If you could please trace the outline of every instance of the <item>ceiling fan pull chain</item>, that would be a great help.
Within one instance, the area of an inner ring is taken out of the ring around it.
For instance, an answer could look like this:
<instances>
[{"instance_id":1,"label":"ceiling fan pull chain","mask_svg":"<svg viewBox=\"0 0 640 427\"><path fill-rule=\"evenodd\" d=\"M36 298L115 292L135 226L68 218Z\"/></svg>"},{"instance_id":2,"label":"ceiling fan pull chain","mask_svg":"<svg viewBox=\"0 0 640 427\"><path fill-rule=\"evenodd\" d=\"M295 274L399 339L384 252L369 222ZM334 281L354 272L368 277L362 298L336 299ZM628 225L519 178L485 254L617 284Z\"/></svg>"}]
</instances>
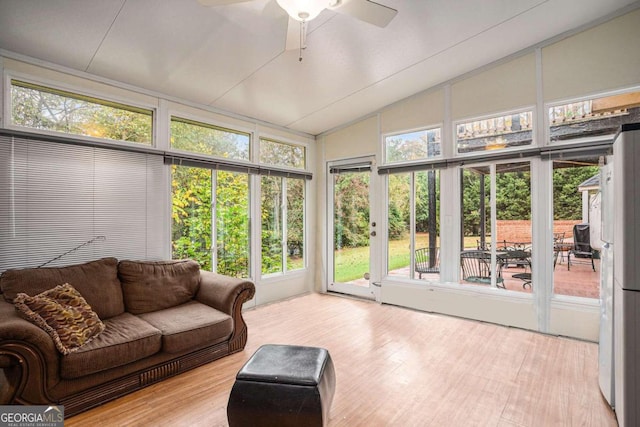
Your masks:
<instances>
[{"instance_id":1,"label":"ceiling fan pull chain","mask_svg":"<svg viewBox=\"0 0 640 427\"><path fill-rule=\"evenodd\" d=\"M299 58L299 62L301 62L303 58L302 57L302 53L303 49L305 49L305 28L306 22L307 21L304 20L300 21L300 39Z\"/></svg>"}]
</instances>

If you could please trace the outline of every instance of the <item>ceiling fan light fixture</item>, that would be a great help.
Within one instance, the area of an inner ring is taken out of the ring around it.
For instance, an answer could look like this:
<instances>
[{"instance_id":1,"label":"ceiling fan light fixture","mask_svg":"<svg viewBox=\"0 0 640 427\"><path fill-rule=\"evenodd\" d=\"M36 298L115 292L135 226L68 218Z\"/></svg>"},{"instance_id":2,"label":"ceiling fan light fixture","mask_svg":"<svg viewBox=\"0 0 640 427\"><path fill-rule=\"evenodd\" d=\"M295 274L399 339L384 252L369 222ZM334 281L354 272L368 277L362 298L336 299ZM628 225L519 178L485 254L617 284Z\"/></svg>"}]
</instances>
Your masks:
<instances>
[{"instance_id":1,"label":"ceiling fan light fixture","mask_svg":"<svg viewBox=\"0 0 640 427\"><path fill-rule=\"evenodd\" d=\"M328 7L329 3L327 0L276 0L279 6L283 8L287 12L289 16L295 20L303 22L307 22L317 17L324 9Z\"/></svg>"}]
</instances>

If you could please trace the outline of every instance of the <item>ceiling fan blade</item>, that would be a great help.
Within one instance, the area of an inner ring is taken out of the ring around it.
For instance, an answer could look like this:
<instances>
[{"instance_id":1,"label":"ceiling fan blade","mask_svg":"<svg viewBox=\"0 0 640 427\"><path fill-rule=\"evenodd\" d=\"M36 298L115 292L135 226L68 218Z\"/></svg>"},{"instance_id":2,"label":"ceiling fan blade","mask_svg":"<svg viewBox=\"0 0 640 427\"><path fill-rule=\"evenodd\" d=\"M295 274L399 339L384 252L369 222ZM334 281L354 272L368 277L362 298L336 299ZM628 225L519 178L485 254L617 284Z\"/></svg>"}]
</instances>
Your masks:
<instances>
[{"instance_id":1,"label":"ceiling fan blade","mask_svg":"<svg viewBox=\"0 0 640 427\"><path fill-rule=\"evenodd\" d=\"M302 30L301 27L301 22L293 19L294 18L289 18L287 32L286 43L285 50L295 50L300 49L301 45L301 38L302 40L302 48L306 47L307 24L302 25ZM301 30L302 32L302 38L301 35Z\"/></svg>"},{"instance_id":2,"label":"ceiling fan blade","mask_svg":"<svg viewBox=\"0 0 640 427\"><path fill-rule=\"evenodd\" d=\"M204 6L220 6L251 1L249 0L198 0L199 3Z\"/></svg>"},{"instance_id":3,"label":"ceiling fan blade","mask_svg":"<svg viewBox=\"0 0 640 427\"><path fill-rule=\"evenodd\" d=\"M389 23L397 14L397 10L391 8L375 2L367 0L343 0L338 6L329 8L340 13L347 14L366 22L370 23L379 27L386 27Z\"/></svg>"}]
</instances>

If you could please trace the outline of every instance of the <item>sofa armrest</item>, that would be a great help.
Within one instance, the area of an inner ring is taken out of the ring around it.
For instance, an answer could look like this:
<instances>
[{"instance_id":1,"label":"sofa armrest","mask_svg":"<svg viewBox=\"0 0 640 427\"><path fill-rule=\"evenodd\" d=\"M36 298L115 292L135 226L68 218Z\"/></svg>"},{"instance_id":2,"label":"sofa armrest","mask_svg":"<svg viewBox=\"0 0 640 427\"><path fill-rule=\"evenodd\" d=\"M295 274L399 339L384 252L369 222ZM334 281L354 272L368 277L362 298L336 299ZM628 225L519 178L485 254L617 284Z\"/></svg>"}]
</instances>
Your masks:
<instances>
[{"instance_id":1,"label":"sofa armrest","mask_svg":"<svg viewBox=\"0 0 640 427\"><path fill-rule=\"evenodd\" d=\"M210 272L201 270L201 274L200 287L195 299L231 316L234 322L234 328L228 342L229 348L229 353L233 353L242 350L245 346L248 336L247 326L242 316L242 305L253 297L255 293L255 285L251 281L244 279L239 279Z\"/></svg>"},{"instance_id":2,"label":"sofa armrest","mask_svg":"<svg viewBox=\"0 0 640 427\"><path fill-rule=\"evenodd\" d=\"M229 315L233 316L235 306L240 302L240 308L243 303L253 298L255 291L255 287L252 281L244 279L240 279L202 270L200 272L200 286L195 298L199 301ZM242 295L241 302L237 299Z\"/></svg>"},{"instance_id":3,"label":"sofa armrest","mask_svg":"<svg viewBox=\"0 0 640 427\"><path fill-rule=\"evenodd\" d=\"M21 373L13 377L14 383L9 385L14 391L15 403L28 404L43 404L52 401L46 391L59 382L59 369L60 355L51 337L42 329L21 317L15 309L14 305L5 301L0 301L0 355L2 359L3 368L12 369L19 365Z\"/></svg>"}]
</instances>

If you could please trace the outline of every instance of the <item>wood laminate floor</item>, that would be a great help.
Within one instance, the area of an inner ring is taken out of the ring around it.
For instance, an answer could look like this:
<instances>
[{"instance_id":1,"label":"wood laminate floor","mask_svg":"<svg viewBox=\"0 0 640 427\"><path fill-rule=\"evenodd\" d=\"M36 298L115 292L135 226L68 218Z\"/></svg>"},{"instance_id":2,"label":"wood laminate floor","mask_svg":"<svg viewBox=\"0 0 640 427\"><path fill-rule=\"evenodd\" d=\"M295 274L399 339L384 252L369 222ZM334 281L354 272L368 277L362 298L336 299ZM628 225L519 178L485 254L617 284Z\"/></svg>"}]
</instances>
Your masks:
<instances>
[{"instance_id":1,"label":"wood laminate floor","mask_svg":"<svg viewBox=\"0 0 640 427\"><path fill-rule=\"evenodd\" d=\"M329 422L330 426L588 426L598 427L617 426L614 415L601 395L598 386L597 344L539 334L522 330L329 295L311 294L245 311L250 336L245 350L65 420L65 426L226 426L226 404L237 372L259 346L268 343L292 344L324 347L328 349L335 365L337 384Z\"/></svg>"}]
</instances>

